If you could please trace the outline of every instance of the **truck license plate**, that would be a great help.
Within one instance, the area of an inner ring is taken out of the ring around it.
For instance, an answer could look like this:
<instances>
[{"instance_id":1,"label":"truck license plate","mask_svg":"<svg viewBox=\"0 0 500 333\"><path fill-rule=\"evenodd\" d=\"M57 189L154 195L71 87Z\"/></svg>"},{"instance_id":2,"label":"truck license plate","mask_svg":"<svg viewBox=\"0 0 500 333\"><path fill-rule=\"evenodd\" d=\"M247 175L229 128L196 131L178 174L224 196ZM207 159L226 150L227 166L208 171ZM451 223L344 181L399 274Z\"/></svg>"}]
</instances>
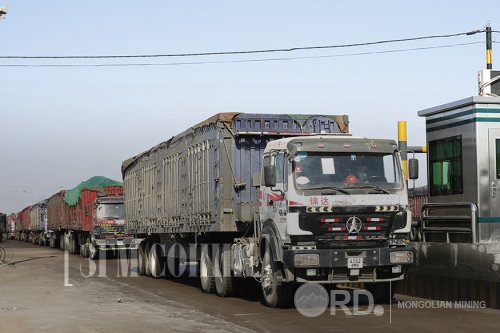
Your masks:
<instances>
[{"instance_id":1,"label":"truck license plate","mask_svg":"<svg viewBox=\"0 0 500 333\"><path fill-rule=\"evenodd\" d=\"M123 241L124 240L117 240L117 245L120 246L124 244Z\"/></svg>"},{"instance_id":2,"label":"truck license plate","mask_svg":"<svg viewBox=\"0 0 500 333\"><path fill-rule=\"evenodd\" d=\"M356 269L363 268L363 258L348 258L348 269Z\"/></svg>"}]
</instances>

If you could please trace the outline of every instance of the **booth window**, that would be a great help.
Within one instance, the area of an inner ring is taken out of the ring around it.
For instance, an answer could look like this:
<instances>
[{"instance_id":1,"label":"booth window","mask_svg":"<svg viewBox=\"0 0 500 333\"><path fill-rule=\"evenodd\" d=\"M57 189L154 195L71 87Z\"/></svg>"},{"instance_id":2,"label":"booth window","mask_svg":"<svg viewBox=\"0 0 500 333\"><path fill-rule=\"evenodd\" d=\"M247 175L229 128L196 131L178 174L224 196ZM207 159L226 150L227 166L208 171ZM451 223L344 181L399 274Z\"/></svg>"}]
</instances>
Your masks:
<instances>
[{"instance_id":1,"label":"booth window","mask_svg":"<svg viewBox=\"0 0 500 333\"><path fill-rule=\"evenodd\" d=\"M459 194L463 194L463 179L462 156L462 136L454 136L429 142L430 185L430 196L442 196Z\"/></svg>"}]
</instances>

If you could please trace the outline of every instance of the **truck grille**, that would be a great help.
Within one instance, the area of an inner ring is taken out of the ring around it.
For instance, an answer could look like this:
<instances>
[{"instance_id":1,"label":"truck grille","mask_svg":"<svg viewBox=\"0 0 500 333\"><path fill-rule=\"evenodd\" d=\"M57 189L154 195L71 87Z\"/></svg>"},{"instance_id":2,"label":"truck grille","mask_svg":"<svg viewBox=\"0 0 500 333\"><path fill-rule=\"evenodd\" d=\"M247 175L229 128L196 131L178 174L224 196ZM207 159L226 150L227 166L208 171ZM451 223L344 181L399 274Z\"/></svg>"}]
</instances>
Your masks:
<instances>
[{"instance_id":1,"label":"truck grille","mask_svg":"<svg viewBox=\"0 0 500 333\"><path fill-rule=\"evenodd\" d=\"M375 244L387 240L399 209L388 212L382 212L373 207L367 207L355 211L341 210L329 212L308 212L302 211L299 216L299 225L302 230L312 231L315 242L322 243L331 247L335 244L342 246L342 244L352 244L362 243L365 247L369 243Z\"/></svg>"}]
</instances>

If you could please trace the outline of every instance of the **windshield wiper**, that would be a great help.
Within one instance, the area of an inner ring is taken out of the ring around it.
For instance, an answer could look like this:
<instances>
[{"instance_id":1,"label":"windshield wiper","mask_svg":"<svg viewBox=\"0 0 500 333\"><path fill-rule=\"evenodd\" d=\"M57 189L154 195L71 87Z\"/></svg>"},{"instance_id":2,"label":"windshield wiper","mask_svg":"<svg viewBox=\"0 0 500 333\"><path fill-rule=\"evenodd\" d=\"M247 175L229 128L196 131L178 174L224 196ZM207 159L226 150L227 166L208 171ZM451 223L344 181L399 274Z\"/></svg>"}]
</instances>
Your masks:
<instances>
[{"instance_id":1,"label":"windshield wiper","mask_svg":"<svg viewBox=\"0 0 500 333\"><path fill-rule=\"evenodd\" d=\"M390 193L386 190L378 186L368 185L365 185L361 186L354 186L349 188L362 189L372 189L381 192L385 194L389 194Z\"/></svg>"},{"instance_id":2,"label":"windshield wiper","mask_svg":"<svg viewBox=\"0 0 500 333\"><path fill-rule=\"evenodd\" d=\"M322 191L321 193L324 194L332 194L334 193L332 191L343 193L341 194L345 194L350 195L350 193L344 189L339 187L333 186L324 186L320 187L316 187L308 189L310 190L333 190L331 191Z\"/></svg>"}]
</instances>

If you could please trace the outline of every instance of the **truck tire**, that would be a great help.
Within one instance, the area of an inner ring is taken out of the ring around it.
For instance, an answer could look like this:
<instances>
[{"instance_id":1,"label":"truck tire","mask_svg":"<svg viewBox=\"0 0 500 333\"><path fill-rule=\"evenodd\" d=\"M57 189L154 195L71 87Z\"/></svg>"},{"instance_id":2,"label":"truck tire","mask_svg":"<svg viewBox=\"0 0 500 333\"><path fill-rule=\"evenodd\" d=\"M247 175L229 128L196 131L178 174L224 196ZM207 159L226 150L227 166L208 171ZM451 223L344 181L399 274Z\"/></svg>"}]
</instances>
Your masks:
<instances>
[{"instance_id":1,"label":"truck tire","mask_svg":"<svg viewBox=\"0 0 500 333\"><path fill-rule=\"evenodd\" d=\"M148 242L145 247L144 260L145 266L144 264L145 270L145 275L149 277L151 276L151 273L149 261L150 256L151 244L152 243Z\"/></svg>"},{"instance_id":2,"label":"truck tire","mask_svg":"<svg viewBox=\"0 0 500 333\"><path fill-rule=\"evenodd\" d=\"M418 231L417 227L411 227L410 234L410 240L413 241L417 241L418 239Z\"/></svg>"},{"instance_id":3,"label":"truck tire","mask_svg":"<svg viewBox=\"0 0 500 333\"><path fill-rule=\"evenodd\" d=\"M282 281L283 275L278 263L273 260L269 250L264 253L262 264L261 283L263 295L263 300L266 305L272 308L279 308L290 307L292 300L292 292L290 284Z\"/></svg>"},{"instance_id":4,"label":"truck tire","mask_svg":"<svg viewBox=\"0 0 500 333\"><path fill-rule=\"evenodd\" d=\"M199 268L200 274L200 287L203 292L209 294L215 292L215 281L213 275L213 264L211 252L211 247L207 245L208 246L202 246L201 251Z\"/></svg>"},{"instance_id":5,"label":"truck tire","mask_svg":"<svg viewBox=\"0 0 500 333\"><path fill-rule=\"evenodd\" d=\"M139 275L145 275L145 266L146 262L145 257L145 244L141 244L139 247L138 252L138 271Z\"/></svg>"},{"instance_id":6,"label":"truck tire","mask_svg":"<svg viewBox=\"0 0 500 333\"><path fill-rule=\"evenodd\" d=\"M163 276L164 274L163 270L164 266L163 264L162 266L162 260L160 259L161 255L161 249L158 243L153 243L151 246L149 253L149 258L148 262L150 266L150 268L149 269L153 278L159 278Z\"/></svg>"},{"instance_id":7,"label":"truck tire","mask_svg":"<svg viewBox=\"0 0 500 333\"><path fill-rule=\"evenodd\" d=\"M366 283L365 286L366 290L372 293L374 300L375 304L389 304L392 302L397 285L395 282L389 283L391 282L379 282L377 283Z\"/></svg>"},{"instance_id":8,"label":"truck tire","mask_svg":"<svg viewBox=\"0 0 500 333\"><path fill-rule=\"evenodd\" d=\"M231 270L231 251L228 247L226 250L223 246L219 246L216 251L213 265L214 271L213 275L215 282L215 288L218 296L223 297L227 297L233 295L233 284Z\"/></svg>"}]
</instances>

